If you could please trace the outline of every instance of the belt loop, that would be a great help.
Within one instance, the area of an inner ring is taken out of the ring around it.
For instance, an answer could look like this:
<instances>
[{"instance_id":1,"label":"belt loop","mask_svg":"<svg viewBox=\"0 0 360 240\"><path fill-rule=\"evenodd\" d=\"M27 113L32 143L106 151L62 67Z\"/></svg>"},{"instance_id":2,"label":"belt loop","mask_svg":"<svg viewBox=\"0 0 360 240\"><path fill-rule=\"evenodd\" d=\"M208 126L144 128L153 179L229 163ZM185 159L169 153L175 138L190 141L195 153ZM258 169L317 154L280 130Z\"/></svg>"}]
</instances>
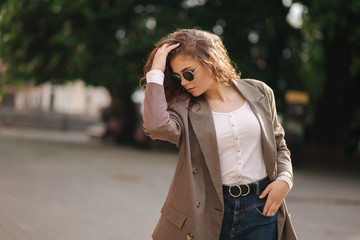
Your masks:
<instances>
[{"instance_id":1,"label":"belt loop","mask_svg":"<svg viewBox=\"0 0 360 240\"><path fill-rule=\"evenodd\" d=\"M260 193L259 181L256 181L255 183L256 195L259 195Z\"/></svg>"}]
</instances>

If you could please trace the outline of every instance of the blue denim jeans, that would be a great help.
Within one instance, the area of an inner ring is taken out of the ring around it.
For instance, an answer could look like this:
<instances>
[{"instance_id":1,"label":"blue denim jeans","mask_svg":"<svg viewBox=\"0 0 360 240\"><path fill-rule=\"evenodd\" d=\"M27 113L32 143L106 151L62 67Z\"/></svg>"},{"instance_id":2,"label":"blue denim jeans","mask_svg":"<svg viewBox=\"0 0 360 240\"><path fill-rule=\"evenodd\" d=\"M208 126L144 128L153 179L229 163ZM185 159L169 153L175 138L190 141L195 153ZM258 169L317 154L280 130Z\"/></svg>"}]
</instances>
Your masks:
<instances>
[{"instance_id":1,"label":"blue denim jeans","mask_svg":"<svg viewBox=\"0 0 360 240\"><path fill-rule=\"evenodd\" d=\"M220 236L220 240L277 240L277 213L273 216L267 216L262 213L266 199L259 199L259 195L251 194L246 196L235 198L228 195L224 195L224 201L225 209L221 232Z\"/></svg>"}]
</instances>

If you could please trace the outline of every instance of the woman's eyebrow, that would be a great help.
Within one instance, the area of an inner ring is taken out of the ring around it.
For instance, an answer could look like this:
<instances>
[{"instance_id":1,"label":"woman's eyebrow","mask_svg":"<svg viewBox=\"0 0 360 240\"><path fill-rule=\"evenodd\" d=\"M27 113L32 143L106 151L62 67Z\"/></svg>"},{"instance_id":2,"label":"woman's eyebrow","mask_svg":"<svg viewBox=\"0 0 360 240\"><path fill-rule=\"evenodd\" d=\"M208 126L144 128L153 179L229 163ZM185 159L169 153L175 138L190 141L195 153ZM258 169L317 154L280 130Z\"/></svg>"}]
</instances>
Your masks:
<instances>
[{"instance_id":1,"label":"woman's eyebrow","mask_svg":"<svg viewBox=\"0 0 360 240\"><path fill-rule=\"evenodd\" d=\"M192 66L188 66L190 67L185 67L185 68L180 71L183 72L192 68ZM172 72L175 74L181 75L177 73L178 72Z\"/></svg>"},{"instance_id":2,"label":"woman's eyebrow","mask_svg":"<svg viewBox=\"0 0 360 240\"><path fill-rule=\"evenodd\" d=\"M180 71L183 72L193 67L191 66L187 67L185 67L185 68Z\"/></svg>"}]
</instances>

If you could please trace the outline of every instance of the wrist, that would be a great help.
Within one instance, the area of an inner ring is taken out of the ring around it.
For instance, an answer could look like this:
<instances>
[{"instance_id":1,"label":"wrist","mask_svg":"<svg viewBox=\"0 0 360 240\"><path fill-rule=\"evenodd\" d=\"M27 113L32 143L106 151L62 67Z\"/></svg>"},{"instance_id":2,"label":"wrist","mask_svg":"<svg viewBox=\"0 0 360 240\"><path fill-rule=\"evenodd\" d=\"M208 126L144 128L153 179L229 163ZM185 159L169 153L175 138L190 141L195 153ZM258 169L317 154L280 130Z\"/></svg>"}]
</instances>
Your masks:
<instances>
[{"instance_id":1,"label":"wrist","mask_svg":"<svg viewBox=\"0 0 360 240\"><path fill-rule=\"evenodd\" d=\"M293 184L293 180L292 175L288 172L281 172L280 175L279 173L277 177L282 177L283 176L289 179L292 184Z\"/></svg>"},{"instance_id":2,"label":"wrist","mask_svg":"<svg viewBox=\"0 0 360 240\"><path fill-rule=\"evenodd\" d=\"M293 180L292 176L289 172L283 171L285 172L280 172L282 173L278 174L276 181L277 180L285 181L289 186L289 189L291 189L293 185Z\"/></svg>"},{"instance_id":3,"label":"wrist","mask_svg":"<svg viewBox=\"0 0 360 240\"><path fill-rule=\"evenodd\" d=\"M153 66L150 71L157 70L162 71L160 72L164 72L164 71L161 67Z\"/></svg>"}]
</instances>

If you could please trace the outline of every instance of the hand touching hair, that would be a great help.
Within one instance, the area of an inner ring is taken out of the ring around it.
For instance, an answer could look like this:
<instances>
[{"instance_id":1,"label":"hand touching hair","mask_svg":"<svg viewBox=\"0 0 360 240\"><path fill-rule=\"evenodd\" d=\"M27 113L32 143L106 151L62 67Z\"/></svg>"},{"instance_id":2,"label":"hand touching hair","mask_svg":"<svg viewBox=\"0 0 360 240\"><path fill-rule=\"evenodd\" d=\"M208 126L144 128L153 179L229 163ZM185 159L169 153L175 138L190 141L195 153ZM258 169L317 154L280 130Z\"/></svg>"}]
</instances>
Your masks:
<instances>
[{"instance_id":1,"label":"hand touching hair","mask_svg":"<svg viewBox=\"0 0 360 240\"><path fill-rule=\"evenodd\" d=\"M200 30L192 29L184 29L174 32L163 38L157 43L155 49L150 54L144 68L144 75L140 81L140 85L144 85L146 73L151 70L155 54L164 44L173 45L180 42L180 46L174 49L168 54L167 61L164 73L165 75L164 83L166 98L169 103L178 95L184 92L184 90L179 82L174 81L171 77L172 71L170 64L170 62L177 54L186 54L192 56L210 71L212 76L217 82L228 85L234 80L240 78L240 73L237 73L219 36L215 34Z\"/></svg>"}]
</instances>

